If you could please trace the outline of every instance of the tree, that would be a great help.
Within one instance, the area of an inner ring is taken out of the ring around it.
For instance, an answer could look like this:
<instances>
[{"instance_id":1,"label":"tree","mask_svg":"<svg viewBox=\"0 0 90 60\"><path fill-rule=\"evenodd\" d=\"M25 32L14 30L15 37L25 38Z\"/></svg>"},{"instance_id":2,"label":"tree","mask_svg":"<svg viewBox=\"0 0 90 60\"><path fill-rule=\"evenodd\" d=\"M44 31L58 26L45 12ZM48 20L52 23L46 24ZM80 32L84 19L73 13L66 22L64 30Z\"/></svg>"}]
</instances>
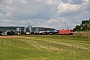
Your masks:
<instances>
[{"instance_id":1,"label":"tree","mask_svg":"<svg viewBox=\"0 0 90 60\"><path fill-rule=\"evenodd\" d=\"M81 24L79 25L81 26L77 25L76 26L73 30L76 31L90 31L90 19L88 20L83 20Z\"/></svg>"},{"instance_id":2,"label":"tree","mask_svg":"<svg viewBox=\"0 0 90 60\"><path fill-rule=\"evenodd\" d=\"M81 31L81 27L79 25L75 25L77 26L72 30L75 31Z\"/></svg>"}]
</instances>

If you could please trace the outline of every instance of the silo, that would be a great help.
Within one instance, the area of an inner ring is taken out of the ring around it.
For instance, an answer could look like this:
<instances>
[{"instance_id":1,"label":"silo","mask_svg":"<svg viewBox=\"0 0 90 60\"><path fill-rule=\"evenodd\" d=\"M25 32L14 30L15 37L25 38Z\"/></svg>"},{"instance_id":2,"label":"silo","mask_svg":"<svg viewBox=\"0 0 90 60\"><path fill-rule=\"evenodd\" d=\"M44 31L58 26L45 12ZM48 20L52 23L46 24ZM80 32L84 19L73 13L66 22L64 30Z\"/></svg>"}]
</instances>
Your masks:
<instances>
[{"instance_id":1,"label":"silo","mask_svg":"<svg viewBox=\"0 0 90 60\"><path fill-rule=\"evenodd\" d=\"M36 33L39 33L39 29L40 28L36 27Z\"/></svg>"},{"instance_id":2,"label":"silo","mask_svg":"<svg viewBox=\"0 0 90 60\"><path fill-rule=\"evenodd\" d=\"M24 33L26 33L26 27L24 27Z\"/></svg>"},{"instance_id":3,"label":"silo","mask_svg":"<svg viewBox=\"0 0 90 60\"><path fill-rule=\"evenodd\" d=\"M32 26L29 25L28 28L31 34L32 30Z\"/></svg>"},{"instance_id":4,"label":"silo","mask_svg":"<svg viewBox=\"0 0 90 60\"><path fill-rule=\"evenodd\" d=\"M19 28L16 28L16 31L19 31Z\"/></svg>"},{"instance_id":5,"label":"silo","mask_svg":"<svg viewBox=\"0 0 90 60\"><path fill-rule=\"evenodd\" d=\"M16 31L21 32L21 28L16 28Z\"/></svg>"}]
</instances>

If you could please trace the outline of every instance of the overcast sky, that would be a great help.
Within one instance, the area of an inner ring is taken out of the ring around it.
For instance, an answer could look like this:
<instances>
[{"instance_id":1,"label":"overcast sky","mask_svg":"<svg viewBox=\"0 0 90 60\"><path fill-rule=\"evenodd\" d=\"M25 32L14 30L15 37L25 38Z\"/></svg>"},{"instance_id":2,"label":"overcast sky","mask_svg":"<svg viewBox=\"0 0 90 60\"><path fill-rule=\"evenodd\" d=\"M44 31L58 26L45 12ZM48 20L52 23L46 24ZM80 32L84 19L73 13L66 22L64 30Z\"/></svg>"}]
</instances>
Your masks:
<instances>
[{"instance_id":1,"label":"overcast sky","mask_svg":"<svg viewBox=\"0 0 90 60\"><path fill-rule=\"evenodd\" d=\"M59 29L67 29L65 28L70 27L70 29L72 29L77 25L81 25L79 24L83 21L81 20L90 19L90 0L0 0L0 26L25 26L32 25L34 27L49 27Z\"/></svg>"}]
</instances>

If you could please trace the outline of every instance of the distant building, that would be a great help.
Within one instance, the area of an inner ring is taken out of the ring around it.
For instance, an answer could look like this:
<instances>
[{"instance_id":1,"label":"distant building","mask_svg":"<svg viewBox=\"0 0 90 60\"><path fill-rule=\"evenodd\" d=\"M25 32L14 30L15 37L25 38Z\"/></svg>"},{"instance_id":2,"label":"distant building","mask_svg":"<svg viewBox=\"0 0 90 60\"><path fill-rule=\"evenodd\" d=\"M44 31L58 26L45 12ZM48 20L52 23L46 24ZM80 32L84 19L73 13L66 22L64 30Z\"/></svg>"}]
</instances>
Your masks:
<instances>
[{"instance_id":1,"label":"distant building","mask_svg":"<svg viewBox=\"0 0 90 60\"><path fill-rule=\"evenodd\" d=\"M26 28L28 27L24 27L24 33L26 33Z\"/></svg>"},{"instance_id":2,"label":"distant building","mask_svg":"<svg viewBox=\"0 0 90 60\"><path fill-rule=\"evenodd\" d=\"M27 34L31 34L32 32L32 26L29 25L28 27L24 27L24 33Z\"/></svg>"},{"instance_id":3,"label":"distant building","mask_svg":"<svg viewBox=\"0 0 90 60\"><path fill-rule=\"evenodd\" d=\"M39 28L37 26L36 29L34 32L34 34L38 34L39 32Z\"/></svg>"},{"instance_id":4,"label":"distant building","mask_svg":"<svg viewBox=\"0 0 90 60\"><path fill-rule=\"evenodd\" d=\"M12 26L2 27L4 26L0 27L0 32L1 30L0 36L1 34L3 35L7 35L7 33L8 31L6 30L10 30L10 33L12 31L16 33L14 34L31 34L36 33L34 34L42 33L39 31L45 31L56 30L52 28L37 27L33 27L30 25L27 27L21 27L17 26L19 27ZM3 32L4 33L2 33L2 32Z\"/></svg>"},{"instance_id":5,"label":"distant building","mask_svg":"<svg viewBox=\"0 0 90 60\"><path fill-rule=\"evenodd\" d=\"M1 33L1 35L15 35L15 31L13 30L8 30L6 31Z\"/></svg>"},{"instance_id":6,"label":"distant building","mask_svg":"<svg viewBox=\"0 0 90 60\"><path fill-rule=\"evenodd\" d=\"M6 32L2 32L1 35L7 35L7 30Z\"/></svg>"},{"instance_id":7,"label":"distant building","mask_svg":"<svg viewBox=\"0 0 90 60\"><path fill-rule=\"evenodd\" d=\"M16 28L16 31L21 32L21 28Z\"/></svg>"},{"instance_id":8,"label":"distant building","mask_svg":"<svg viewBox=\"0 0 90 60\"><path fill-rule=\"evenodd\" d=\"M32 26L29 25L28 27L30 34L32 31Z\"/></svg>"}]
</instances>

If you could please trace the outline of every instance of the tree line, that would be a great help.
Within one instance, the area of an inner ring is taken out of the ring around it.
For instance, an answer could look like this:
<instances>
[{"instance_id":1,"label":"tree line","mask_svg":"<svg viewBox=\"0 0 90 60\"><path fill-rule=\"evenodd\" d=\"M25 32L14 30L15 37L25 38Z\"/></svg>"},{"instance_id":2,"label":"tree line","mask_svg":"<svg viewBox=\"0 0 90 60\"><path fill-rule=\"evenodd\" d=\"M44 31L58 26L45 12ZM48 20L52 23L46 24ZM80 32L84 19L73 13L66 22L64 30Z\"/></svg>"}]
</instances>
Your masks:
<instances>
[{"instance_id":1,"label":"tree line","mask_svg":"<svg viewBox=\"0 0 90 60\"><path fill-rule=\"evenodd\" d=\"M83 20L80 25L76 25L74 29L72 30L75 31L90 31L90 19L88 20Z\"/></svg>"}]
</instances>

